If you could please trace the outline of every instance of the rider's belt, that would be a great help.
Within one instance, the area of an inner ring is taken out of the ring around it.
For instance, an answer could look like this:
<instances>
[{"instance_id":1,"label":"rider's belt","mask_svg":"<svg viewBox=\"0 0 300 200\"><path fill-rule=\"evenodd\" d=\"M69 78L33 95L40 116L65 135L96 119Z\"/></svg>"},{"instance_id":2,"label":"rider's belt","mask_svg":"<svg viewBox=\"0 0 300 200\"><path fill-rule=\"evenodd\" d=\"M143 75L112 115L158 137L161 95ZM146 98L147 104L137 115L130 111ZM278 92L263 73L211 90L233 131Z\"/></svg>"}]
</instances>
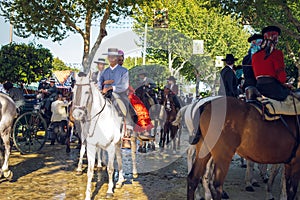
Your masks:
<instances>
[{"instance_id":1,"label":"rider's belt","mask_svg":"<svg viewBox=\"0 0 300 200\"><path fill-rule=\"evenodd\" d=\"M259 76L255 77L257 78L257 84L262 84L273 83L277 80L273 77L269 76Z\"/></svg>"}]
</instances>

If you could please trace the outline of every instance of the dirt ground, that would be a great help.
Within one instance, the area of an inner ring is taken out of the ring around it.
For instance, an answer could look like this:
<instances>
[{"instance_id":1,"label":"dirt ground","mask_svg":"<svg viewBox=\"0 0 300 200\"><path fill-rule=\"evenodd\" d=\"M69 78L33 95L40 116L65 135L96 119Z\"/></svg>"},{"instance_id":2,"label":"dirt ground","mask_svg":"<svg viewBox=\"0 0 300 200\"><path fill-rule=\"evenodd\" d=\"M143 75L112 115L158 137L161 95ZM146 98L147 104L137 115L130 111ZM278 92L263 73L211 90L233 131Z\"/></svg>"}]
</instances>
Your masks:
<instances>
[{"instance_id":1,"label":"dirt ground","mask_svg":"<svg viewBox=\"0 0 300 200\"><path fill-rule=\"evenodd\" d=\"M80 176L76 176L75 172L78 160L79 150L75 148L75 144L72 145L71 153L67 154L64 146L59 145L51 146L47 143L39 154L27 155L20 155L18 151L13 151L10 160L10 168L14 173L13 181L9 182L4 179L0 179L0 190L2 194L0 199L22 200L43 199L68 199L72 200L77 199L84 199L85 190L87 178L86 173ZM132 199L143 200L149 199L158 200L179 200L186 199L186 179L187 173L186 156L185 151L188 145L187 140L183 139L181 148L176 154L170 149L161 150L158 148L154 151L146 153L138 153L137 158L139 177L135 179L132 178L131 169L131 158L130 150L122 150L123 156L124 170L126 181L121 189L115 189L113 199L128 200ZM231 199L238 200L250 200L265 199L265 185L258 176L257 169L254 174L261 186L254 192L246 192L244 181L245 169L240 167L240 163L235 156L232 162L224 187ZM94 199L105 199L107 187L107 175L105 171L95 173L93 184L93 195ZM279 183L279 179L277 177L274 188L274 195L278 199L280 190ZM86 167L86 161L84 166Z\"/></svg>"}]
</instances>

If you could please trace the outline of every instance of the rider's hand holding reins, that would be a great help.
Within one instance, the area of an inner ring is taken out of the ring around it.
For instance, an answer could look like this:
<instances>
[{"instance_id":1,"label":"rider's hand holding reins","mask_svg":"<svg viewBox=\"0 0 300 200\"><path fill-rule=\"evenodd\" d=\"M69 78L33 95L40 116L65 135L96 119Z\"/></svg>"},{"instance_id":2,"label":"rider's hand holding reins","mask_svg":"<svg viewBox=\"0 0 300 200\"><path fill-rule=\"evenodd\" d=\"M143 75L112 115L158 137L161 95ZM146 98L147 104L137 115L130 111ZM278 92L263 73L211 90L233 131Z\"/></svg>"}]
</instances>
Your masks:
<instances>
[{"instance_id":1,"label":"rider's hand holding reins","mask_svg":"<svg viewBox=\"0 0 300 200\"><path fill-rule=\"evenodd\" d=\"M105 94L110 90L114 89L111 87L106 87L108 88L103 88L102 93Z\"/></svg>"}]
</instances>

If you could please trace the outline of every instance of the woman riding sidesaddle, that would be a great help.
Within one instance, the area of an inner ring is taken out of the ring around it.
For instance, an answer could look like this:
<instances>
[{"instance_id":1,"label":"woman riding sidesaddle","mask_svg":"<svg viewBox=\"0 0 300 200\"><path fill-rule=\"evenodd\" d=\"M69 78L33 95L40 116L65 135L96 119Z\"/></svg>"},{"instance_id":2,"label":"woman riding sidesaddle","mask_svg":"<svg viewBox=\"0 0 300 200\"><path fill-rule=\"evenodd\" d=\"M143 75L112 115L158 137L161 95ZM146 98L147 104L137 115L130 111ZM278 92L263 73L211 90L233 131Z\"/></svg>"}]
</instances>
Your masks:
<instances>
[{"instance_id":1,"label":"woman riding sidesaddle","mask_svg":"<svg viewBox=\"0 0 300 200\"><path fill-rule=\"evenodd\" d=\"M280 101L284 101L290 93L289 85L286 82L286 76L284 60L283 54L281 50L275 49L278 42L278 38L281 32L280 28L273 26L270 26L263 28L262 33L264 39L261 46L261 50L256 53L252 56L252 63L254 74L257 80L257 84L256 86L259 91L263 96L276 100Z\"/></svg>"}]
</instances>

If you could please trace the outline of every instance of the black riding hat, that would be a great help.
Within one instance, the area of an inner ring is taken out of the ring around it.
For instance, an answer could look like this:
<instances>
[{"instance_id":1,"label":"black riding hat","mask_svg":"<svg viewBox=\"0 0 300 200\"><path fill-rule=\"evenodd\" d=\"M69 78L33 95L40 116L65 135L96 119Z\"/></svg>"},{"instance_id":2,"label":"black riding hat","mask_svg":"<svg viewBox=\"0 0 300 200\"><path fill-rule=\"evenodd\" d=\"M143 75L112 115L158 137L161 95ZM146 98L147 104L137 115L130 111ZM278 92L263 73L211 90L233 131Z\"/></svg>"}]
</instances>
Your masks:
<instances>
[{"instance_id":1,"label":"black riding hat","mask_svg":"<svg viewBox=\"0 0 300 200\"><path fill-rule=\"evenodd\" d=\"M279 36L281 33L281 29L279 27L275 26L268 26L262 29L262 35L266 34L265 33L273 31L278 32Z\"/></svg>"},{"instance_id":2,"label":"black riding hat","mask_svg":"<svg viewBox=\"0 0 300 200\"><path fill-rule=\"evenodd\" d=\"M264 35L258 34L254 34L248 38L248 43L250 43L254 40L260 39L264 39L263 36Z\"/></svg>"},{"instance_id":3,"label":"black riding hat","mask_svg":"<svg viewBox=\"0 0 300 200\"><path fill-rule=\"evenodd\" d=\"M235 58L234 58L233 54L226 54L226 58L221 60L224 61L236 61L239 59Z\"/></svg>"}]
</instances>

